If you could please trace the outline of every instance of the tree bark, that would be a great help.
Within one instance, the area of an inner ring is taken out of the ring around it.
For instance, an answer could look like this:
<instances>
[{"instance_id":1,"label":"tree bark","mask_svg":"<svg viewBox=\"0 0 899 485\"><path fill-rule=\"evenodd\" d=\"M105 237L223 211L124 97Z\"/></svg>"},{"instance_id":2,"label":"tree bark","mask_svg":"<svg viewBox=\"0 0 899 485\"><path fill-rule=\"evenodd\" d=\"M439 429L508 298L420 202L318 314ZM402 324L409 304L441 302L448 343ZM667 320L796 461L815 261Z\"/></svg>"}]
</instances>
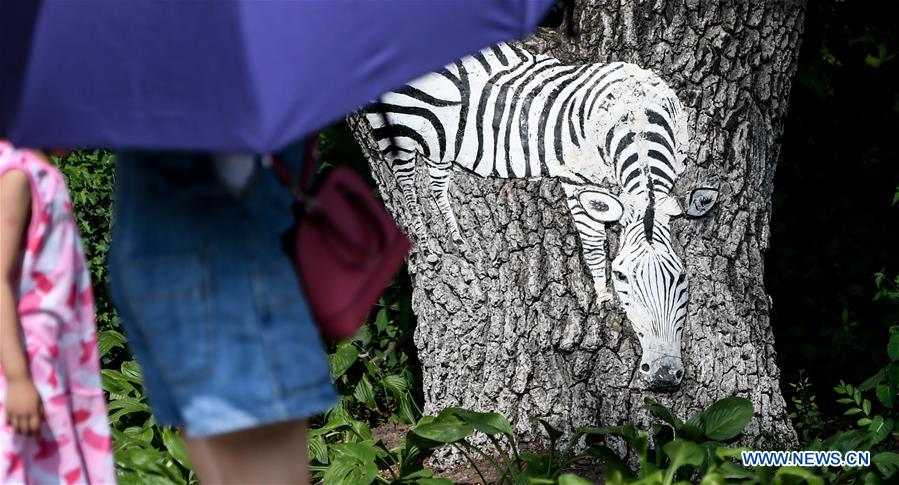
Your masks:
<instances>
[{"instance_id":1,"label":"tree bark","mask_svg":"<svg viewBox=\"0 0 899 485\"><path fill-rule=\"evenodd\" d=\"M640 345L618 305L598 305L561 187L556 180L497 180L455 171L450 190L453 206L470 247L465 253L454 249L430 193L424 167L419 167L416 183L431 239L418 242L408 264L413 281L413 308L419 320L415 337L422 368L426 413L435 414L448 405L501 412L510 418L522 441L540 443L542 433L528 418L538 416L569 432L573 427L650 422L642 402L647 396L669 406L684 419L720 398L738 394L753 401L756 415L746 430L744 443L761 447L796 441L780 386L769 314L771 303L763 284L764 253L768 246L773 178L781 132L801 37L804 2L786 0L766 2L735 0L700 1L578 0L570 20L575 28L542 31L524 43L530 50L545 52L569 63L628 61L657 72L675 91L689 111L690 145L686 171L674 187L679 199L698 185L719 186L718 206L703 220L673 219L672 228L689 275L689 313L682 345L686 373L680 388L670 393L651 392L638 376ZM380 160L365 119L354 115L349 122L364 151L388 209L408 228L412 220L389 168ZM610 226L610 255L616 254L616 227Z\"/></svg>"}]
</instances>

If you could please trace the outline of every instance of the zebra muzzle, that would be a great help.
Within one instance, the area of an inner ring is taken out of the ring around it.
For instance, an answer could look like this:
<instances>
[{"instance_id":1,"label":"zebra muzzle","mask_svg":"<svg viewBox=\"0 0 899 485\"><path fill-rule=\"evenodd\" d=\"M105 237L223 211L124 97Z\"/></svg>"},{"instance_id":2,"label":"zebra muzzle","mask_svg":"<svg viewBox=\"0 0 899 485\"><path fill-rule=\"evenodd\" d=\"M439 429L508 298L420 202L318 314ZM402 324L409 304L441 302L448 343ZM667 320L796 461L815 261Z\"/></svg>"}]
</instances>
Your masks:
<instances>
[{"instance_id":1,"label":"zebra muzzle","mask_svg":"<svg viewBox=\"0 0 899 485\"><path fill-rule=\"evenodd\" d=\"M643 376L651 389L661 391L672 390L678 387L682 380L684 373L683 365L680 358L663 354L650 362L642 361L640 369Z\"/></svg>"}]
</instances>

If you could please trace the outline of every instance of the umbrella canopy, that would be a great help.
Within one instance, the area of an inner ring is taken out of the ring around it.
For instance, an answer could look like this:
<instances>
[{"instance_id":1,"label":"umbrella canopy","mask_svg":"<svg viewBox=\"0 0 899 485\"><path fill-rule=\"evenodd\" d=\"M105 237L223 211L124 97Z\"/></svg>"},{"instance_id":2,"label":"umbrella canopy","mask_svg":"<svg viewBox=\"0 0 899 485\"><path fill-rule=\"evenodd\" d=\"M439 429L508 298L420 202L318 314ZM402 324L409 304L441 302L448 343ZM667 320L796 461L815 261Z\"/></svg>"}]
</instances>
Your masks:
<instances>
[{"instance_id":1,"label":"umbrella canopy","mask_svg":"<svg viewBox=\"0 0 899 485\"><path fill-rule=\"evenodd\" d=\"M275 150L416 77L493 43L527 35L540 20L553 0L310 0L276 1L250 0L195 1L147 0L119 1L100 0L38 1L0 0L0 132L19 146L202 150L263 153Z\"/></svg>"}]
</instances>

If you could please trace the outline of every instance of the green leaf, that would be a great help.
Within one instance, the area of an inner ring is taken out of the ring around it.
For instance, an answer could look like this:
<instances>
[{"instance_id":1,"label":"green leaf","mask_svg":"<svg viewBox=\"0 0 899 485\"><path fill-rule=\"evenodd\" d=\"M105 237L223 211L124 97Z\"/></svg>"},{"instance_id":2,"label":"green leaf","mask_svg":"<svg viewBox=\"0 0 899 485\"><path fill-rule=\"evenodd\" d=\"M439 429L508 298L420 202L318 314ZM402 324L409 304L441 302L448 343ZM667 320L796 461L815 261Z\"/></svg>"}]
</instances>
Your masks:
<instances>
[{"instance_id":1,"label":"green leaf","mask_svg":"<svg viewBox=\"0 0 899 485\"><path fill-rule=\"evenodd\" d=\"M414 424L416 420L411 398L408 394L403 394L400 398L398 402L398 417L406 424Z\"/></svg>"},{"instance_id":2,"label":"green leaf","mask_svg":"<svg viewBox=\"0 0 899 485\"><path fill-rule=\"evenodd\" d=\"M357 342L361 344L364 348L368 346L372 339L372 333L368 325L363 325L356 333L351 340L351 342Z\"/></svg>"},{"instance_id":3,"label":"green leaf","mask_svg":"<svg viewBox=\"0 0 899 485\"><path fill-rule=\"evenodd\" d=\"M607 477L611 471L620 474L623 479L629 480L633 478L634 473L630 466L611 449L603 445L593 445L583 452L582 455L589 456L601 460L605 467Z\"/></svg>"},{"instance_id":4,"label":"green leaf","mask_svg":"<svg viewBox=\"0 0 899 485\"><path fill-rule=\"evenodd\" d=\"M678 466L687 465L698 466L702 464L705 458L705 453L702 447L695 443L678 439L675 439L665 445L663 449L665 453L671 461L672 467L677 468Z\"/></svg>"},{"instance_id":5,"label":"green leaf","mask_svg":"<svg viewBox=\"0 0 899 485\"><path fill-rule=\"evenodd\" d=\"M593 483L577 475L570 473L559 475L558 480L558 485L591 485Z\"/></svg>"},{"instance_id":6,"label":"green leaf","mask_svg":"<svg viewBox=\"0 0 899 485\"><path fill-rule=\"evenodd\" d=\"M745 447L736 447L732 448L728 447L719 447L714 447L714 455L718 458L741 458L743 451L752 451L751 448Z\"/></svg>"},{"instance_id":7,"label":"green leaf","mask_svg":"<svg viewBox=\"0 0 899 485\"><path fill-rule=\"evenodd\" d=\"M335 428L341 426L349 426L349 423L354 419L347 412L344 401L348 398L343 398L339 404L331 408L327 414L327 426Z\"/></svg>"},{"instance_id":8,"label":"green leaf","mask_svg":"<svg viewBox=\"0 0 899 485\"><path fill-rule=\"evenodd\" d=\"M114 400L108 403L107 409L110 413L109 418L110 422L114 424L118 422L122 417L130 414L145 413L150 414L151 410L147 404L136 398L127 397L120 399Z\"/></svg>"},{"instance_id":9,"label":"green leaf","mask_svg":"<svg viewBox=\"0 0 899 485\"><path fill-rule=\"evenodd\" d=\"M349 368L355 363L358 358L358 351L351 343L342 343L337 345L337 350L333 353L329 355L331 366L331 380L335 381L346 373Z\"/></svg>"},{"instance_id":10,"label":"green leaf","mask_svg":"<svg viewBox=\"0 0 899 485\"><path fill-rule=\"evenodd\" d=\"M375 441L371 440L366 440L366 441L355 443L344 443L332 445L332 449L339 455L347 455L363 462L373 462L377 454L377 450L375 446Z\"/></svg>"},{"instance_id":11,"label":"green leaf","mask_svg":"<svg viewBox=\"0 0 899 485\"><path fill-rule=\"evenodd\" d=\"M866 399L865 399L862 404L863 410L865 415L870 415L872 405L870 400Z\"/></svg>"},{"instance_id":12,"label":"green leaf","mask_svg":"<svg viewBox=\"0 0 899 485\"><path fill-rule=\"evenodd\" d=\"M117 470L117 483L120 485L172 485L173 481L161 476L148 474L143 471L133 471L126 469ZM183 481L180 482L176 481L173 483L183 483Z\"/></svg>"},{"instance_id":13,"label":"green leaf","mask_svg":"<svg viewBox=\"0 0 899 485\"><path fill-rule=\"evenodd\" d=\"M752 471L739 464L729 461L725 461L719 466L718 470L725 478L733 481L740 480L738 483L751 482L757 475Z\"/></svg>"},{"instance_id":14,"label":"green leaf","mask_svg":"<svg viewBox=\"0 0 899 485\"><path fill-rule=\"evenodd\" d=\"M704 437L702 418L704 413L698 413L685 421L678 431L678 437L694 441L699 441Z\"/></svg>"},{"instance_id":15,"label":"green leaf","mask_svg":"<svg viewBox=\"0 0 899 485\"><path fill-rule=\"evenodd\" d=\"M322 479L324 485L360 484L359 485L369 484L374 481L378 473L378 468L373 460L370 462L364 462L345 454L341 454L336 457L326 469Z\"/></svg>"},{"instance_id":16,"label":"green leaf","mask_svg":"<svg viewBox=\"0 0 899 485\"><path fill-rule=\"evenodd\" d=\"M193 469L188 455L186 449L180 436L176 431L168 427L162 427L161 432L164 446L165 446L171 456L187 469Z\"/></svg>"},{"instance_id":17,"label":"green leaf","mask_svg":"<svg viewBox=\"0 0 899 485\"><path fill-rule=\"evenodd\" d=\"M709 472L703 476L700 485L725 485L726 483L725 477L721 474L717 472Z\"/></svg>"},{"instance_id":18,"label":"green leaf","mask_svg":"<svg viewBox=\"0 0 899 485\"><path fill-rule=\"evenodd\" d=\"M870 440L871 446L878 444L888 437L894 428L895 422L892 418L885 419L881 416L877 415L867 429L872 433Z\"/></svg>"},{"instance_id":19,"label":"green leaf","mask_svg":"<svg viewBox=\"0 0 899 485\"><path fill-rule=\"evenodd\" d=\"M130 360L122 363L121 368L122 375L130 382L134 384L142 385L142 375L140 367L136 360Z\"/></svg>"},{"instance_id":20,"label":"green leaf","mask_svg":"<svg viewBox=\"0 0 899 485\"><path fill-rule=\"evenodd\" d=\"M375 324L376 327L379 332L384 332L387 328L389 324L388 316L386 308L381 308L376 315Z\"/></svg>"},{"instance_id":21,"label":"green leaf","mask_svg":"<svg viewBox=\"0 0 899 485\"><path fill-rule=\"evenodd\" d=\"M373 387L364 374L357 384L353 394L358 401L364 404L370 409L374 410L378 409L377 405L375 402Z\"/></svg>"},{"instance_id":22,"label":"green leaf","mask_svg":"<svg viewBox=\"0 0 899 485\"><path fill-rule=\"evenodd\" d=\"M382 380L384 387L391 391L395 393L401 393L406 391L409 387L409 382L402 376L394 374L385 376Z\"/></svg>"},{"instance_id":23,"label":"green leaf","mask_svg":"<svg viewBox=\"0 0 899 485\"><path fill-rule=\"evenodd\" d=\"M131 448L118 453L115 457L116 462L121 466L134 470L146 469L154 466L160 459L159 453L151 449L135 448Z\"/></svg>"},{"instance_id":24,"label":"green leaf","mask_svg":"<svg viewBox=\"0 0 899 485\"><path fill-rule=\"evenodd\" d=\"M524 472L524 476L527 477L527 485L556 485L558 481L552 479L540 477L533 477L529 476L529 472L527 470Z\"/></svg>"},{"instance_id":25,"label":"green leaf","mask_svg":"<svg viewBox=\"0 0 899 485\"><path fill-rule=\"evenodd\" d=\"M105 357L113 348L123 348L126 341L125 336L120 332L113 330L104 330L98 333L98 350L100 357Z\"/></svg>"},{"instance_id":26,"label":"green leaf","mask_svg":"<svg viewBox=\"0 0 899 485\"><path fill-rule=\"evenodd\" d=\"M665 453L669 458L671 463L666 472L666 478L665 483L670 483L677 472L682 466L689 465L696 467L700 466L705 460L705 452L702 447L692 442L676 439L664 445L663 449Z\"/></svg>"},{"instance_id":27,"label":"green leaf","mask_svg":"<svg viewBox=\"0 0 899 485\"><path fill-rule=\"evenodd\" d=\"M858 449L864 443L868 441L870 437L869 433L858 430L851 430L838 433L823 441L821 448L824 449L839 451L844 453L847 451Z\"/></svg>"},{"instance_id":28,"label":"green leaf","mask_svg":"<svg viewBox=\"0 0 899 485\"><path fill-rule=\"evenodd\" d=\"M773 482L774 485L781 485L799 483L803 482L812 485L823 485L824 483L823 479L814 474L810 469L795 467L781 467L775 474Z\"/></svg>"},{"instance_id":29,"label":"green leaf","mask_svg":"<svg viewBox=\"0 0 899 485\"><path fill-rule=\"evenodd\" d=\"M893 363L889 364L885 370L886 375L889 382L894 389L899 388L899 363Z\"/></svg>"},{"instance_id":30,"label":"green leaf","mask_svg":"<svg viewBox=\"0 0 899 485\"><path fill-rule=\"evenodd\" d=\"M884 59L868 54L865 58L865 63L871 67L875 68L879 68L883 63Z\"/></svg>"},{"instance_id":31,"label":"green leaf","mask_svg":"<svg viewBox=\"0 0 899 485\"><path fill-rule=\"evenodd\" d=\"M849 416L862 413L862 409L854 407L855 408L851 408L844 413L845 416Z\"/></svg>"},{"instance_id":32,"label":"green leaf","mask_svg":"<svg viewBox=\"0 0 899 485\"><path fill-rule=\"evenodd\" d=\"M668 424L676 431L679 431L683 424L683 422L672 413L668 408L657 402L647 397L644 400L644 407Z\"/></svg>"},{"instance_id":33,"label":"green leaf","mask_svg":"<svg viewBox=\"0 0 899 485\"><path fill-rule=\"evenodd\" d=\"M554 449L557 441L563 436L563 432L556 428L546 421L540 418L531 418L531 422L536 422L540 424L544 429L548 436L550 440L550 448Z\"/></svg>"},{"instance_id":34,"label":"green leaf","mask_svg":"<svg viewBox=\"0 0 899 485\"><path fill-rule=\"evenodd\" d=\"M421 469L409 473L405 473L400 476L401 480L411 480L423 478L432 478L434 472L430 469Z\"/></svg>"},{"instance_id":35,"label":"green leaf","mask_svg":"<svg viewBox=\"0 0 899 485\"><path fill-rule=\"evenodd\" d=\"M891 335L887 347L887 351L889 356L892 361L899 361L899 334L893 333L891 331Z\"/></svg>"},{"instance_id":36,"label":"green leaf","mask_svg":"<svg viewBox=\"0 0 899 485\"><path fill-rule=\"evenodd\" d=\"M548 480L547 476L555 476L554 471L557 471L556 460L547 455L543 455L531 452L521 452L519 456L519 467L525 470L524 475L527 479L528 483L532 484L539 480ZM555 485L555 480L550 480L550 485Z\"/></svg>"},{"instance_id":37,"label":"green leaf","mask_svg":"<svg viewBox=\"0 0 899 485\"><path fill-rule=\"evenodd\" d=\"M702 413L703 433L712 440L723 441L731 439L740 434L751 419L753 414L753 406L749 400L738 397L729 397L716 402Z\"/></svg>"},{"instance_id":38,"label":"green leaf","mask_svg":"<svg viewBox=\"0 0 899 485\"><path fill-rule=\"evenodd\" d=\"M324 470L323 483L328 484L367 484L374 481L378 473L378 468L375 462L378 453L374 441L369 440L357 443L344 443L332 445L335 455L329 466Z\"/></svg>"},{"instance_id":39,"label":"green leaf","mask_svg":"<svg viewBox=\"0 0 899 485\"><path fill-rule=\"evenodd\" d=\"M123 433L130 438L139 441L148 445L150 445L155 434L153 428L145 425L146 426L135 426L129 427L123 430Z\"/></svg>"},{"instance_id":40,"label":"green leaf","mask_svg":"<svg viewBox=\"0 0 899 485\"><path fill-rule=\"evenodd\" d=\"M347 434L347 440L355 442L368 441L372 440L372 433L370 428L367 423L366 423L353 419L348 423L352 432L352 435Z\"/></svg>"},{"instance_id":41,"label":"green leaf","mask_svg":"<svg viewBox=\"0 0 899 485\"><path fill-rule=\"evenodd\" d=\"M329 462L328 448L324 440L319 436L311 436L308 440L309 455L311 459L320 463L327 465Z\"/></svg>"},{"instance_id":42,"label":"green leaf","mask_svg":"<svg viewBox=\"0 0 899 485\"><path fill-rule=\"evenodd\" d=\"M463 422L472 425L476 430L491 436L498 434L503 434L510 437L515 437L510 423L505 417L498 413L483 413L461 408L446 408L441 414L453 415L459 418Z\"/></svg>"},{"instance_id":43,"label":"green leaf","mask_svg":"<svg viewBox=\"0 0 899 485\"><path fill-rule=\"evenodd\" d=\"M114 400L132 396L138 392L134 386L121 372L110 369L101 369L101 378L104 390L110 394L110 399Z\"/></svg>"},{"instance_id":44,"label":"green leaf","mask_svg":"<svg viewBox=\"0 0 899 485\"><path fill-rule=\"evenodd\" d=\"M885 479L889 479L899 471L899 454L892 452L879 452L871 457L872 462Z\"/></svg>"},{"instance_id":45,"label":"green leaf","mask_svg":"<svg viewBox=\"0 0 899 485\"><path fill-rule=\"evenodd\" d=\"M882 405L888 408L893 408L896 393L893 391L889 385L880 384L876 388L875 394Z\"/></svg>"},{"instance_id":46,"label":"green leaf","mask_svg":"<svg viewBox=\"0 0 899 485\"><path fill-rule=\"evenodd\" d=\"M476 429L472 425L465 423L455 416L447 416L438 421L436 420L428 423L419 425L410 432L408 437L412 439L415 444L423 448L428 449L443 445L460 441L473 433Z\"/></svg>"}]
</instances>

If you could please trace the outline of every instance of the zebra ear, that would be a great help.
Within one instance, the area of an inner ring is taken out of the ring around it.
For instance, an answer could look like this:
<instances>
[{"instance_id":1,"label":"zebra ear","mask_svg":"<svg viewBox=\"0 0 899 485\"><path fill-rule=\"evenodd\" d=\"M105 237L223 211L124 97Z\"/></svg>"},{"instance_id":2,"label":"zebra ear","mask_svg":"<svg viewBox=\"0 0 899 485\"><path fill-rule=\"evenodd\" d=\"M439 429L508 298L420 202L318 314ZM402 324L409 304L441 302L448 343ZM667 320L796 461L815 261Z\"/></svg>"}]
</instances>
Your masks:
<instances>
[{"instance_id":1,"label":"zebra ear","mask_svg":"<svg viewBox=\"0 0 899 485\"><path fill-rule=\"evenodd\" d=\"M659 210L663 213L671 217L681 216L683 212L675 197L670 197L665 197L663 201L659 205Z\"/></svg>"},{"instance_id":2,"label":"zebra ear","mask_svg":"<svg viewBox=\"0 0 899 485\"><path fill-rule=\"evenodd\" d=\"M703 187L692 190L688 200L687 211L687 215L692 218L696 218L701 217L708 213L717 202L719 192L716 188Z\"/></svg>"},{"instance_id":3,"label":"zebra ear","mask_svg":"<svg viewBox=\"0 0 899 485\"><path fill-rule=\"evenodd\" d=\"M578 195L578 200L588 217L596 221L604 223L611 223L619 220L623 213L623 207L619 200L608 193L590 189L582 191Z\"/></svg>"}]
</instances>

